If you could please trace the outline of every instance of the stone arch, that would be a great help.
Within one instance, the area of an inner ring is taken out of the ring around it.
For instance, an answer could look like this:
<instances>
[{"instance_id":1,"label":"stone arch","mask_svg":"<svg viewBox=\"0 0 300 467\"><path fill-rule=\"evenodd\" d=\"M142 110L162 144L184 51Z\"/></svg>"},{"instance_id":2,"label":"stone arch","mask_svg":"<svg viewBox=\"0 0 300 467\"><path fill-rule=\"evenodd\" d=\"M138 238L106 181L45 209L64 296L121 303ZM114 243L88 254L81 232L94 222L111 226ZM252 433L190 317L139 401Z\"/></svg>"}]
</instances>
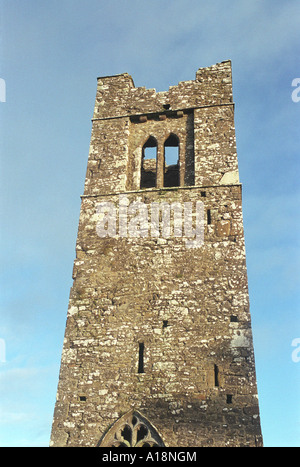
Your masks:
<instances>
[{"instance_id":1,"label":"stone arch","mask_svg":"<svg viewBox=\"0 0 300 467\"><path fill-rule=\"evenodd\" d=\"M107 433L103 436L98 445L100 447L161 447L165 446L163 441L157 431L149 421L136 410L132 409L124 415L119 418L112 426Z\"/></svg>"},{"instance_id":2,"label":"stone arch","mask_svg":"<svg viewBox=\"0 0 300 467\"><path fill-rule=\"evenodd\" d=\"M157 141L155 137L151 135L147 139L142 148L142 152L141 175L141 179L140 188L151 188L156 186L157 161L157 149L158 145ZM155 148L154 157L150 156L151 158L145 157L147 148Z\"/></svg>"},{"instance_id":3,"label":"stone arch","mask_svg":"<svg viewBox=\"0 0 300 467\"><path fill-rule=\"evenodd\" d=\"M143 145L143 149L147 148L148 147L156 147L158 143L156 138L152 135L148 136Z\"/></svg>"},{"instance_id":4,"label":"stone arch","mask_svg":"<svg viewBox=\"0 0 300 467\"><path fill-rule=\"evenodd\" d=\"M175 187L180 185L179 168L179 150L180 144L178 136L174 133L170 133L170 134L167 138L164 143L164 187ZM169 148L172 152L168 154L167 151Z\"/></svg>"}]
</instances>

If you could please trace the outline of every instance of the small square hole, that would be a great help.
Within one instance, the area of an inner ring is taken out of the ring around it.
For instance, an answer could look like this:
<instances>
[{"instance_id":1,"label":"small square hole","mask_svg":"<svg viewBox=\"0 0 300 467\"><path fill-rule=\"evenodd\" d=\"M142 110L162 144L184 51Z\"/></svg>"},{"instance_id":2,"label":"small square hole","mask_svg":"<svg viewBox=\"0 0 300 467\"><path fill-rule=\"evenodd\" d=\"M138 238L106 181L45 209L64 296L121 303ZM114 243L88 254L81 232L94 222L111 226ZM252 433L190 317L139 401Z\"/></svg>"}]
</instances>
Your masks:
<instances>
[{"instance_id":1,"label":"small square hole","mask_svg":"<svg viewBox=\"0 0 300 467\"><path fill-rule=\"evenodd\" d=\"M79 396L79 400L83 402L87 401L86 400L86 396Z\"/></svg>"},{"instance_id":2,"label":"small square hole","mask_svg":"<svg viewBox=\"0 0 300 467\"><path fill-rule=\"evenodd\" d=\"M230 320L230 322L238 322L238 317L235 315L231 315Z\"/></svg>"},{"instance_id":3,"label":"small square hole","mask_svg":"<svg viewBox=\"0 0 300 467\"><path fill-rule=\"evenodd\" d=\"M228 394L226 396L226 400L227 404L232 404L232 395Z\"/></svg>"}]
</instances>

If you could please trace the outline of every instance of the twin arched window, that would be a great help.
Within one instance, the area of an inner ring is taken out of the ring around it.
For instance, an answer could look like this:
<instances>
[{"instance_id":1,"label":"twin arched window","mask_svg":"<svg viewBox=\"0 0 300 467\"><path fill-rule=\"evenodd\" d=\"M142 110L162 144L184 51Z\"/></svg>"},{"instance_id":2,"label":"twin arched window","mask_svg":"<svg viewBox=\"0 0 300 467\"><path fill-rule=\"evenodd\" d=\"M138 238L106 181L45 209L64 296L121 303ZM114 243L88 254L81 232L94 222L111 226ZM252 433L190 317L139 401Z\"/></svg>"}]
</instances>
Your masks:
<instances>
[{"instance_id":1,"label":"twin arched window","mask_svg":"<svg viewBox=\"0 0 300 467\"><path fill-rule=\"evenodd\" d=\"M180 185L179 177L179 139L175 134L171 134L164 142L163 167L163 187L175 187ZM151 188L157 186L158 166L157 154L158 144L156 139L152 136L150 136L145 143L142 150L141 182L140 187L143 188Z\"/></svg>"}]
</instances>

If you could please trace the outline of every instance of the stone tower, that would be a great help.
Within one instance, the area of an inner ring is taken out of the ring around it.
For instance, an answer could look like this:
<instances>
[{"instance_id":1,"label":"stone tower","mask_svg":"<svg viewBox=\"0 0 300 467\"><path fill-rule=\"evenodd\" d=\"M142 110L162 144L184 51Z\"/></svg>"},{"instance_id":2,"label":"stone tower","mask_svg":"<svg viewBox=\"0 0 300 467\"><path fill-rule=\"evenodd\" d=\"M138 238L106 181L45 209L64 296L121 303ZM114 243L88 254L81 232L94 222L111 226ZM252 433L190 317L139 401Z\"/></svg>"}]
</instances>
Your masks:
<instances>
[{"instance_id":1,"label":"stone tower","mask_svg":"<svg viewBox=\"0 0 300 467\"><path fill-rule=\"evenodd\" d=\"M232 92L231 61L226 61L197 71L195 80L182 82L165 92L135 86L129 74L101 77L98 82L84 192L82 199L74 266L56 402L50 444L54 446L164 446L168 447L211 446L262 446L248 291L242 212L242 191L238 173Z\"/></svg>"}]
</instances>

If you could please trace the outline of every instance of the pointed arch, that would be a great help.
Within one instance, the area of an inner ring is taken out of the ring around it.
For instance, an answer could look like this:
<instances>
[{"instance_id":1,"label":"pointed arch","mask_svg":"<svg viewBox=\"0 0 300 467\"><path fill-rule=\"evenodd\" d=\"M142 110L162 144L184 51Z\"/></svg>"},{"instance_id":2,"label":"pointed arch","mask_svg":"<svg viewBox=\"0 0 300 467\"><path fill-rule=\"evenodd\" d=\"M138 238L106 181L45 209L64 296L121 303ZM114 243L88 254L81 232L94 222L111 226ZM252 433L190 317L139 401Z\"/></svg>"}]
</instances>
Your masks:
<instances>
[{"instance_id":1,"label":"pointed arch","mask_svg":"<svg viewBox=\"0 0 300 467\"><path fill-rule=\"evenodd\" d=\"M179 140L178 136L174 133L170 133L170 134L167 139L166 139L164 144L166 148L167 147L174 147L179 146Z\"/></svg>"},{"instance_id":2,"label":"pointed arch","mask_svg":"<svg viewBox=\"0 0 300 467\"><path fill-rule=\"evenodd\" d=\"M150 135L145 142L143 146L143 150L145 148L155 147L157 146L157 142L156 138L152 135Z\"/></svg>"},{"instance_id":3,"label":"pointed arch","mask_svg":"<svg viewBox=\"0 0 300 467\"><path fill-rule=\"evenodd\" d=\"M143 188L151 188L156 186L157 159L157 141L155 137L150 135L144 144L142 150L141 178L140 187Z\"/></svg>"},{"instance_id":4,"label":"pointed arch","mask_svg":"<svg viewBox=\"0 0 300 467\"><path fill-rule=\"evenodd\" d=\"M113 425L100 441L98 445L100 447L161 447L165 446L162 439L157 431L149 421L137 411L132 409L116 421Z\"/></svg>"},{"instance_id":5,"label":"pointed arch","mask_svg":"<svg viewBox=\"0 0 300 467\"><path fill-rule=\"evenodd\" d=\"M180 185L179 172L179 138L172 132L165 141L164 146L164 187L175 187Z\"/></svg>"}]
</instances>

